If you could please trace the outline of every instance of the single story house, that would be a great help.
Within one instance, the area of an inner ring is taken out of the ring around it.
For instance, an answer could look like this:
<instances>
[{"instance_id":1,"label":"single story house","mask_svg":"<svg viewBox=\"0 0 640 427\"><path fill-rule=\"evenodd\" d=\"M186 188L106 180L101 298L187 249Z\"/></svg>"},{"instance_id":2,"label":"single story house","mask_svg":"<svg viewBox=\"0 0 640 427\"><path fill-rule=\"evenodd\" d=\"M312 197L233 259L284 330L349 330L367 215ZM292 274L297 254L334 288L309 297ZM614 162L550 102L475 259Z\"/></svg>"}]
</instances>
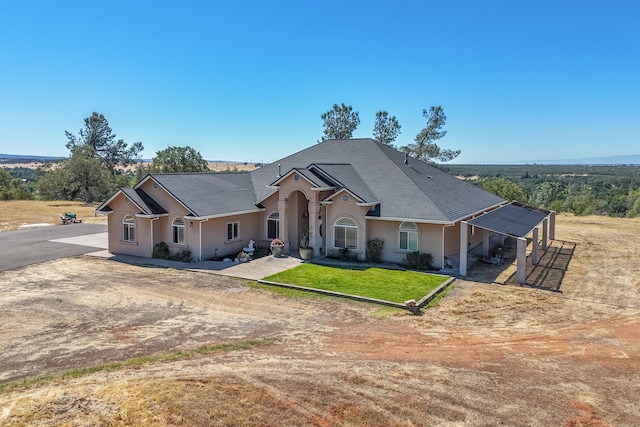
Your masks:
<instances>
[{"instance_id":1,"label":"single story house","mask_svg":"<svg viewBox=\"0 0 640 427\"><path fill-rule=\"evenodd\" d=\"M252 240L259 246L268 246L272 239L279 238L285 243L285 252L298 250L300 230L309 228L315 256L326 255L345 247L364 260L367 242L376 238L384 240L382 260L400 263L409 252L418 251L432 254L435 267L444 267L447 257L460 253L462 245L472 247L481 244L487 235L477 227L467 226L467 222L506 203L504 199L445 173L439 169L371 139L327 140L250 172L216 173L149 174L132 188L121 188L98 208L97 212L108 214L109 252L150 258L155 244L166 241L172 253L189 249L195 261L228 256L233 258Z\"/></svg>"}]
</instances>

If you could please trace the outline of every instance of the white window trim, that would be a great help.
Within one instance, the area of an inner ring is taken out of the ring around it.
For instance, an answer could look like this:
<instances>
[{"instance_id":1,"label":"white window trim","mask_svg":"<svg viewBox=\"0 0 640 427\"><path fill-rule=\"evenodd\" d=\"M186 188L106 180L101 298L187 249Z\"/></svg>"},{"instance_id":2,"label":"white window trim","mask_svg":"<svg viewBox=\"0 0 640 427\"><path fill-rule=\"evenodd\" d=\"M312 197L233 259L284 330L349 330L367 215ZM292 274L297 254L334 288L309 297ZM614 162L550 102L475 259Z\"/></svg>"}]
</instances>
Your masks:
<instances>
[{"instance_id":1,"label":"white window trim","mask_svg":"<svg viewBox=\"0 0 640 427\"><path fill-rule=\"evenodd\" d=\"M358 250L358 243L359 227L357 222L353 219L349 217L339 217L333 224L333 244L334 248L339 249L344 249L341 247L336 246L336 227L344 228L345 236L344 234L345 242L345 246L347 243L347 238L346 229L356 229L356 243L355 247L349 247L348 250ZM350 221L354 224L352 225L338 224L340 221L345 219Z\"/></svg>"},{"instance_id":2,"label":"white window trim","mask_svg":"<svg viewBox=\"0 0 640 427\"><path fill-rule=\"evenodd\" d=\"M420 246L419 243L419 226L414 222L406 221L399 224L398 235L398 247L400 251L413 252L418 251ZM402 240L401 236L402 232L407 234L407 248L402 248L401 245ZM409 247L410 237L411 235L415 235L416 247L415 249ZM411 224L415 226L415 229L403 228L403 224Z\"/></svg>"},{"instance_id":3,"label":"white window trim","mask_svg":"<svg viewBox=\"0 0 640 427\"><path fill-rule=\"evenodd\" d=\"M130 214L126 214L124 217L122 222L123 226L123 242L132 243L136 242L137 235L136 230L136 224L135 217ZM131 229L133 229L133 233L134 237L133 239L130 238L131 234ZM125 234L125 226L129 230ZM131 218L131 221L127 221L128 218ZM126 238L128 233L128 238Z\"/></svg>"},{"instance_id":4,"label":"white window trim","mask_svg":"<svg viewBox=\"0 0 640 427\"><path fill-rule=\"evenodd\" d=\"M241 236L240 229L240 223L239 219L234 221L229 221L226 223L227 231L226 229L227 234L226 238L227 236L226 242L234 242L240 240L240 234ZM237 235L231 237L233 238L229 239L229 226L233 224L237 224Z\"/></svg>"},{"instance_id":5,"label":"white window trim","mask_svg":"<svg viewBox=\"0 0 640 427\"><path fill-rule=\"evenodd\" d=\"M171 239L172 245L187 246L186 221L184 218L180 216L176 216L171 223ZM175 242L175 235L176 237L175 231L176 228L182 228L182 242ZM183 224L175 224L176 220L181 220Z\"/></svg>"},{"instance_id":6,"label":"white window trim","mask_svg":"<svg viewBox=\"0 0 640 427\"><path fill-rule=\"evenodd\" d=\"M265 231L266 231L265 235L267 240L271 240L275 238L279 238L280 230L280 224L279 211L272 211L266 218ZM275 221L276 223L276 236L269 236L269 222L271 221ZM277 219L273 219L270 217L274 215L275 214L279 215Z\"/></svg>"}]
</instances>

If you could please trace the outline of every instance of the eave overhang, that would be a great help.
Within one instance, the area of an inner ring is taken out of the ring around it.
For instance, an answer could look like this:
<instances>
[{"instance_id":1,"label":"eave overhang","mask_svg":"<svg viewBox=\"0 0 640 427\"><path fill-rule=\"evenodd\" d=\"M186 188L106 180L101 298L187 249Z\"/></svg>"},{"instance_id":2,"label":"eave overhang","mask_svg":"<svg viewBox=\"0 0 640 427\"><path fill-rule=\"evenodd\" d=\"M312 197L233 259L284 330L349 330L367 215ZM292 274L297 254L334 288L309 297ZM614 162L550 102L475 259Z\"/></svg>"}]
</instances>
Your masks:
<instances>
[{"instance_id":1,"label":"eave overhang","mask_svg":"<svg viewBox=\"0 0 640 427\"><path fill-rule=\"evenodd\" d=\"M364 203L362 204L368 203L361 198L346 187L342 187L342 188L329 196L325 199L322 201L333 201L334 198L344 192L346 192L357 200L356 204L359 203ZM378 203L380 202L375 202L374 205Z\"/></svg>"},{"instance_id":2,"label":"eave overhang","mask_svg":"<svg viewBox=\"0 0 640 427\"><path fill-rule=\"evenodd\" d=\"M270 185L266 187L268 188L272 188L272 191L271 191L260 198L255 202L256 205L261 203L278 192L279 190L279 186L272 186Z\"/></svg>"},{"instance_id":3,"label":"eave overhang","mask_svg":"<svg viewBox=\"0 0 640 427\"><path fill-rule=\"evenodd\" d=\"M142 186L146 181L150 179L152 180L168 194L172 196L175 200L189 212L193 215L196 215L195 212L184 203L175 195L164 186L150 174L149 174L144 178L134 187L132 188L136 189Z\"/></svg>"},{"instance_id":4,"label":"eave overhang","mask_svg":"<svg viewBox=\"0 0 640 427\"><path fill-rule=\"evenodd\" d=\"M168 217L169 215L169 213L157 214L145 214L139 213L141 214L136 214L133 216L140 218L151 218L151 219L163 217Z\"/></svg>"},{"instance_id":5,"label":"eave overhang","mask_svg":"<svg viewBox=\"0 0 640 427\"><path fill-rule=\"evenodd\" d=\"M200 216L196 216L186 215L185 218L192 220L202 221L211 219L228 217L246 214L263 212L267 209L263 208L258 208L254 209L241 211L225 213L209 215Z\"/></svg>"},{"instance_id":6,"label":"eave overhang","mask_svg":"<svg viewBox=\"0 0 640 427\"><path fill-rule=\"evenodd\" d=\"M369 207L373 207L379 204L381 202L377 201L373 201L375 202L356 202L356 206Z\"/></svg>"},{"instance_id":7,"label":"eave overhang","mask_svg":"<svg viewBox=\"0 0 640 427\"><path fill-rule=\"evenodd\" d=\"M455 222L436 220L429 220L413 218L388 217L381 217L365 216L365 219L385 221L400 222L412 222L425 224L444 225L451 225L455 224Z\"/></svg>"}]
</instances>

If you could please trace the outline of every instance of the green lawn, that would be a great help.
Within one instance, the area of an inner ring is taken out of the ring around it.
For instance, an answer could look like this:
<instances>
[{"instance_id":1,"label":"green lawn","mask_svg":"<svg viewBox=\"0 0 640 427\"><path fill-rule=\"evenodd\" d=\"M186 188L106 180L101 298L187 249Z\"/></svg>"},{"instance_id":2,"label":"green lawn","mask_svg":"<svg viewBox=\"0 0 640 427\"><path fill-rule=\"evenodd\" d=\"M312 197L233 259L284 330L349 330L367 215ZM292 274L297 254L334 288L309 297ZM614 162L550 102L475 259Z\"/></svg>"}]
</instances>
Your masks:
<instances>
[{"instance_id":1,"label":"green lawn","mask_svg":"<svg viewBox=\"0 0 640 427\"><path fill-rule=\"evenodd\" d=\"M280 283L301 286L384 300L399 303L412 299L418 301L447 280L447 277L408 271L392 270L377 268L346 268L332 267L313 264L303 264L292 269L264 278L264 280Z\"/></svg>"}]
</instances>

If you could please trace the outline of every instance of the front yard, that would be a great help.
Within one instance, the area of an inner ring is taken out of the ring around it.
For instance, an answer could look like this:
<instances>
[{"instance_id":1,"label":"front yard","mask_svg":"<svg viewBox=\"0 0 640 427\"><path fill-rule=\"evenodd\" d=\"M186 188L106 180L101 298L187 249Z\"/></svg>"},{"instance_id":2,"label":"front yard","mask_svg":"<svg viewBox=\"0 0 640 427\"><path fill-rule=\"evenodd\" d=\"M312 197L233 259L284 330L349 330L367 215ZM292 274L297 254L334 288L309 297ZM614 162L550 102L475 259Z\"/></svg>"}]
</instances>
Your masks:
<instances>
[{"instance_id":1,"label":"front yard","mask_svg":"<svg viewBox=\"0 0 640 427\"><path fill-rule=\"evenodd\" d=\"M447 280L447 277L410 271L392 270L374 267L368 268L358 268L334 267L311 264L303 264L292 269L264 278L267 281L306 287L382 300L399 303L412 299L418 301Z\"/></svg>"}]
</instances>

